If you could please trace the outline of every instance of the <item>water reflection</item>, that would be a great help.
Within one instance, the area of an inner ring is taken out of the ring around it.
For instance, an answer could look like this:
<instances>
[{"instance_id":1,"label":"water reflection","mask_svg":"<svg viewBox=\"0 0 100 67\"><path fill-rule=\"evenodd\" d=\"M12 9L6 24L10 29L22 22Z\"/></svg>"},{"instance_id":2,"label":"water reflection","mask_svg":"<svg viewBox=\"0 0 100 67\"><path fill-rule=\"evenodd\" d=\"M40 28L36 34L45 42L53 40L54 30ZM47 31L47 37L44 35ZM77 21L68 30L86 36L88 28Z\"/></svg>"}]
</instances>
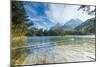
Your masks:
<instances>
[{"instance_id":1,"label":"water reflection","mask_svg":"<svg viewBox=\"0 0 100 67\"><path fill-rule=\"evenodd\" d=\"M94 53L95 55L95 36L90 37L92 36L44 36L38 37L34 36L36 37L28 37L28 44L25 46L29 46L24 48L23 47L25 54L26 52L27 56L23 64L32 64L47 63L51 63L51 62L55 63L68 61L75 62L73 61L78 61L82 60L83 61L84 59L89 61L91 56L91 52L92 53L92 57L95 58L94 55L95 57ZM90 56L89 58L87 57Z\"/></svg>"},{"instance_id":2,"label":"water reflection","mask_svg":"<svg viewBox=\"0 0 100 67\"><path fill-rule=\"evenodd\" d=\"M37 51L36 52L39 50L42 51L46 51L47 49L52 48L55 46L68 45L75 45L79 44L82 45L84 43L95 43L95 37L94 36L90 37L92 36L36 36L32 37L28 37L28 44L27 45L31 47L25 48L26 53L27 52L29 51L33 52ZM31 52L27 53L29 54ZM40 52L39 51L39 53L40 53Z\"/></svg>"}]
</instances>

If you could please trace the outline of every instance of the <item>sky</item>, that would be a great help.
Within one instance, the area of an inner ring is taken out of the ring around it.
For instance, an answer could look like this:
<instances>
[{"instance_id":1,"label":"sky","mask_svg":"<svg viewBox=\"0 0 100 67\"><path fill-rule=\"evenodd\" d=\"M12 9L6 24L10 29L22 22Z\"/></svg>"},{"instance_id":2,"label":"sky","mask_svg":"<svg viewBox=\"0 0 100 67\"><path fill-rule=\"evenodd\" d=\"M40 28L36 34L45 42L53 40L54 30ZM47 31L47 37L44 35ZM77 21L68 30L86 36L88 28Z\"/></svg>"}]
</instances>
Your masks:
<instances>
[{"instance_id":1,"label":"sky","mask_svg":"<svg viewBox=\"0 0 100 67\"><path fill-rule=\"evenodd\" d=\"M26 12L30 19L32 19L34 21L39 20L43 21L45 17L45 19L47 19L53 23L56 23L54 24L58 23L63 24L72 19L79 19L83 21L84 21L90 18L94 17L95 16L91 16L81 10L79 12L78 8L81 6L77 5L71 5L65 4L67 5L63 4L55 4L45 3L33 2L30 2L26 3L26 5L24 5ZM92 10L96 7L93 6L91 6L91 10Z\"/></svg>"}]
</instances>

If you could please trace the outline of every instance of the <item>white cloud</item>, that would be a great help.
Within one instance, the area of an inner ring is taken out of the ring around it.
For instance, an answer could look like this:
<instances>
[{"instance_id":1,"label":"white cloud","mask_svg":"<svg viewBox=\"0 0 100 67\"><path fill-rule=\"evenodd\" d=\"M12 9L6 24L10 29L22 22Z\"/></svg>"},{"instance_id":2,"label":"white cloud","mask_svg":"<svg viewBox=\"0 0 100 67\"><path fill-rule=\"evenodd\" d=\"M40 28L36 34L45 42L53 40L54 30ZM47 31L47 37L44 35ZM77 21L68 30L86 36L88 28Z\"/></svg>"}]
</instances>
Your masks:
<instances>
[{"instance_id":1,"label":"white cloud","mask_svg":"<svg viewBox=\"0 0 100 67\"><path fill-rule=\"evenodd\" d=\"M71 5L57 4L49 4L49 10L46 11L46 13L50 20L55 23L59 23L63 24L69 20L73 18L78 18L82 20L83 21L84 21L89 18L94 17L86 14L87 13L82 13L82 11L80 11L76 10L80 7L77 5Z\"/></svg>"},{"instance_id":2,"label":"white cloud","mask_svg":"<svg viewBox=\"0 0 100 67\"><path fill-rule=\"evenodd\" d=\"M36 11L32 9L33 8L27 5L24 5L25 10L27 14L27 15L32 17L37 16L37 15Z\"/></svg>"}]
</instances>

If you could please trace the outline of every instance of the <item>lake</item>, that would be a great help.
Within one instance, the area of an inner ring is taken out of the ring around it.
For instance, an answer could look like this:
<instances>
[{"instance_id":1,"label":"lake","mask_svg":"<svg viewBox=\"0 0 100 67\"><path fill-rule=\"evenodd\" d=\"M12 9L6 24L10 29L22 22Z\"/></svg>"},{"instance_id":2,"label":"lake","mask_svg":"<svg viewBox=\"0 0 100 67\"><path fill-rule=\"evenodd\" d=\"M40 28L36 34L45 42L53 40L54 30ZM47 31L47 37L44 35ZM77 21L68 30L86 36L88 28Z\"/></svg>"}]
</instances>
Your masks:
<instances>
[{"instance_id":1,"label":"lake","mask_svg":"<svg viewBox=\"0 0 100 67\"><path fill-rule=\"evenodd\" d=\"M75 62L91 61L95 61L95 35L71 35L67 36L33 36L27 37L28 43L27 41L27 45L25 45L23 49L24 49L24 51L27 55L27 56L24 61L22 65L40 64L56 63Z\"/></svg>"}]
</instances>

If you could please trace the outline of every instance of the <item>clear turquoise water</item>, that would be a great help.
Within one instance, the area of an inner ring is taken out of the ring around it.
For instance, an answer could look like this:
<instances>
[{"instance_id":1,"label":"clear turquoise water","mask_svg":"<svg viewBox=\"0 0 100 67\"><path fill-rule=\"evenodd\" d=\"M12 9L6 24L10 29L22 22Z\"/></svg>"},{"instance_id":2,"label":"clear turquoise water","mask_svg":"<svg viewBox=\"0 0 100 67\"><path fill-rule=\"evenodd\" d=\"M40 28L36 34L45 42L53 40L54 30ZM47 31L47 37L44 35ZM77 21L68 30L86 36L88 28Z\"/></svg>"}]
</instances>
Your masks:
<instances>
[{"instance_id":1,"label":"clear turquoise water","mask_svg":"<svg viewBox=\"0 0 100 67\"><path fill-rule=\"evenodd\" d=\"M27 57L26 57L24 62L22 63L25 64L29 65L32 64L36 64L51 63L57 63L70 62L85 61L94 61L95 57L95 35L73 35L68 36L39 36L27 37L28 43L27 41L27 45L24 45L27 47L23 48L25 53L27 54ZM80 46L81 45L83 46Z\"/></svg>"}]
</instances>

